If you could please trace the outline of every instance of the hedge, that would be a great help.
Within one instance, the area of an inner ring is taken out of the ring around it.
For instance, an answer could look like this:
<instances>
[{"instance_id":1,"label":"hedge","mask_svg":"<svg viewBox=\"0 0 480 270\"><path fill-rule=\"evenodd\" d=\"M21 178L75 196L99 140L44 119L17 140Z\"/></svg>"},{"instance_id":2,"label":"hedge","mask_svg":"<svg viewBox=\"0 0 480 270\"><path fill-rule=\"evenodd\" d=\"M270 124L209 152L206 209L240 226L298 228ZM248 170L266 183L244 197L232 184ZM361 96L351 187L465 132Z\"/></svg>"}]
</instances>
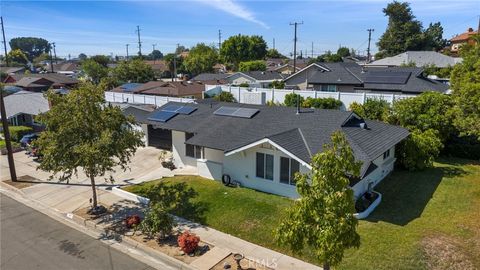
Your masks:
<instances>
[{"instance_id":1,"label":"hedge","mask_svg":"<svg viewBox=\"0 0 480 270\"><path fill-rule=\"evenodd\" d=\"M33 132L33 130L31 127L23 126L9 126L9 130L11 138L12 141L16 141L19 142L21 138L25 135ZM3 131L2 132L3 134Z\"/></svg>"}]
</instances>

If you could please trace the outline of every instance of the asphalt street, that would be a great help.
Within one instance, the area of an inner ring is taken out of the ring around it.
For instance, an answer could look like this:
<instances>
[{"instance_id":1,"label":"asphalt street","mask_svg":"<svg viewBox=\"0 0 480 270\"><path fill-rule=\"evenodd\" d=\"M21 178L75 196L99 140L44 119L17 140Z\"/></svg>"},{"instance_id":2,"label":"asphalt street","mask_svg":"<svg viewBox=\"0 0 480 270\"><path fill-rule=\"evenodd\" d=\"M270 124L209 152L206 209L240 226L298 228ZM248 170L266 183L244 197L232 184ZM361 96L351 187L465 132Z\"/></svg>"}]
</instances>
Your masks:
<instances>
[{"instance_id":1,"label":"asphalt street","mask_svg":"<svg viewBox=\"0 0 480 270\"><path fill-rule=\"evenodd\" d=\"M1 244L0 253L0 269L4 270L57 269L65 270L70 269L93 270L97 269L120 270L154 270L151 267L124 254L93 238L55 220L4 195L0 193L0 240Z\"/></svg>"}]
</instances>

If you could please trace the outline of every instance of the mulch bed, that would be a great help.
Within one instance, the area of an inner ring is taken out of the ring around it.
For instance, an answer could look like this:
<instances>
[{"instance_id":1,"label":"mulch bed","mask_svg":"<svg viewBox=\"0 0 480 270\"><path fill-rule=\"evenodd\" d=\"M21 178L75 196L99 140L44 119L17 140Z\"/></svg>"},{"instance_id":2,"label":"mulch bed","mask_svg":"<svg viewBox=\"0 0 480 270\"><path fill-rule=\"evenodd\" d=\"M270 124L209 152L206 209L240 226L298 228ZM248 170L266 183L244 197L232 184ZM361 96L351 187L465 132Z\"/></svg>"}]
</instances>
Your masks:
<instances>
[{"instance_id":1,"label":"mulch bed","mask_svg":"<svg viewBox=\"0 0 480 270\"><path fill-rule=\"evenodd\" d=\"M173 235L165 239L159 241L156 239L150 239L142 235L137 232L137 233L128 237L136 241L144 244L151 248L161 252L167 255L183 262L189 264L204 254L192 256L185 254L182 255L182 253L178 246L177 241L177 235ZM204 246L208 246L208 250L214 247L205 243L200 241L198 248L200 249L204 247Z\"/></svg>"},{"instance_id":2,"label":"mulch bed","mask_svg":"<svg viewBox=\"0 0 480 270\"><path fill-rule=\"evenodd\" d=\"M273 264L276 262L256 262L245 258L240 261L240 263L241 269L246 270L273 270L273 268L269 268L262 264L267 263ZM235 260L234 261L234 256L235 255L231 254L225 258L209 270L220 270L229 269L236 270L237 268L237 264ZM230 268L225 268L225 264L231 265L230 266Z\"/></svg>"},{"instance_id":3,"label":"mulch bed","mask_svg":"<svg viewBox=\"0 0 480 270\"><path fill-rule=\"evenodd\" d=\"M74 211L72 213L83 218L86 220L88 220L93 221L98 223L105 220L108 216L112 214L112 213L108 208L107 206L99 203L99 205L103 205L107 210L107 211L101 214L97 215L93 215L89 213L89 211L91 208L90 206L83 208L78 209Z\"/></svg>"},{"instance_id":4,"label":"mulch bed","mask_svg":"<svg viewBox=\"0 0 480 270\"><path fill-rule=\"evenodd\" d=\"M15 182L11 180L9 180L3 181L3 182L12 186L16 188L21 189L25 188L38 184L34 182L40 182L39 179L37 179L33 177L28 175L24 175L24 176L17 177L17 181Z\"/></svg>"}]
</instances>

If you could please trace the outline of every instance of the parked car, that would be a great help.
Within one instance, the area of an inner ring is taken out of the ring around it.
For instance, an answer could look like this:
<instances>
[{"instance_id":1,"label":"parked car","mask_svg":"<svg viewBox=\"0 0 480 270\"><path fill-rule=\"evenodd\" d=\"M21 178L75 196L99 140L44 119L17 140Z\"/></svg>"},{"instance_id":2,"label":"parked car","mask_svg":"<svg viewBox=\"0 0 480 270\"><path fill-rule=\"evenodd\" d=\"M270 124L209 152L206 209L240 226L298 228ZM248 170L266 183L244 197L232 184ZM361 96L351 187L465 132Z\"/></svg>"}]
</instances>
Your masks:
<instances>
[{"instance_id":1,"label":"parked car","mask_svg":"<svg viewBox=\"0 0 480 270\"><path fill-rule=\"evenodd\" d=\"M25 135L21 138L20 143L22 147L26 147L32 143L35 140L39 137L39 133L33 133Z\"/></svg>"}]
</instances>

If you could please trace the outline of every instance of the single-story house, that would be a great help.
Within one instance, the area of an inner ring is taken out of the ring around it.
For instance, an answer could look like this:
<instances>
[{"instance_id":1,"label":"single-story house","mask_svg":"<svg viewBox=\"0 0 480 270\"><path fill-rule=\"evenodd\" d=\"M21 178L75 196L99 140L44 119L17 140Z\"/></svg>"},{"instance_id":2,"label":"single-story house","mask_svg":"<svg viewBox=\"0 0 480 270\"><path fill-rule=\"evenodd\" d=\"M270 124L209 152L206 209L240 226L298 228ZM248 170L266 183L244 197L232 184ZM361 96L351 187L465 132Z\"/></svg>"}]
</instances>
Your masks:
<instances>
[{"instance_id":1,"label":"single-story house","mask_svg":"<svg viewBox=\"0 0 480 270\"><path fill-rule=\"evenodd\" d=\"M268 88L270 84L274 81L282 81L285 76L279 72L273 71L249 71L247 72L237 72L228 76L225 78L229 83L234 85L247 84L252 87Z\"/></svg>"},{"instance_id":2,"label":"single-story house","mask_svg":"<svg viewBox=\"0 0 480 270\"><path fill-rule=\"evenodd\" d=\"M217 180L229 178L249 188L293 198L299 197L295 187L294 175L296 172L309 173L311 159L315 154L322 151L324 144L330 143L331 133L340 130L345 134L354 152L356 159L362 162L360 178L350 180L356 197L370 190L393 170L395 161L395 146L410 134L406 129L376 121L365 120L352 112L314 109L297 112L295 108L279 106L265 106L205 101L197 103L181 103L169 102L147 116L146 124L154 130L160 130L164 141L168 141L171 146L174 164L180 168L190 167L196 170L200 176Z\"/></svg>"},{"instance_id":3,"label":"single-story house","mask_svg":"<svg viewBox=\"0 0 480 270\"><path fill-rule=\"evenodd\" d=\"M151 67L155 74L156 78L159 78L166 77L170 76L170 71L168 66L164 60L154 60L156 61L150 60L145 60L144 62Z\"/></svg>"},{"instance_id":4,"label":"single-story house","mask_svg":"<svg viewBox=\"0 0 480 270\"><path fill-rule=\"evenodd\" d=\"M75 74L79 71L79 62L77 61L63 61L65 62L53 63L53 72L56 73L67 75L71 76ZM47 72L52 72L52 69L49 62L42 68Z\"/></svg>"},{"instance_id":5,"label":"single-story house","mask_svg":"<svg viewBox=\"0 0 480 270\"><path fill-rule=\"evenodd\" d=\"M29 91L38 92L45 91L51 88L57 89L58 88L70 88L75 86L79 81L75 79L62 74L54 73L47 73L43 74L24 74L8 75L4 81L5 83L17 86Z\"/></svg>"},{"instance_id":6,"label":"single-story house","mask_svg":"<svg viewBox=\"0 0 480 270\"><path fill-rule=\"evenodd\" d=\"M193 81L199 81L203 82L207 81L211 82L212 81L217 81L221 84L223 84L227 82L226 79L227 77L231 75L232 74L218 73L201 73L190 79Z\"/></svg>"},{"instance_id":7,"label":"single-story house","mask_svg":"<svg viewBox=\"0 0 480 270\"><path fill-rule=\"evenodd\" d=\"M312 90L332 92L353 92L362 93L366 92L396 94L404 94L417 95L429 91L434 91L442 93L448 93L449 86L441 82L429 78L424 75L422 68L412 67L363 67L355 63L339 62L341 63L313 63L296 73L284 79L286 88L305 90Z\"/></svg>"},{"instance_id":8,"label":"single-story house","mask_svg":"<svg viewBox=\"0 0 480 270\"><path fill-rule=\"evenodd\" d=\"M117 106L121 109L123 114L127 116L131 116L135 118L136 124L132 127L138 131L142 131L144 134L143 142L148 146L152 146L161 148L161 147L166 145L161 143L163 142L157 140L156 132L151 132L150 140L148 136L149 132L148 125L144 123L146 123L147 117L151 112L155 110L155 106L151 105L143 104L116 103L111 103L112 105ZM169 149L168 147L164 149Z\"/></svg>"},{"instance_id":9,"label":"single-story house","mask_svg":"<svg viewBox=\"0 0 480 270\"><path fill-rule=\"evenodd\" d=\"M119 87L113 89L110 91L117 92L126 92L130 93L147 95L164 96L174 97L195 98L202 98L202 94L205 90L205 83L198 81L177 81L173 82L163 81L151 81L140 85L134 84L126 84L129 86L126 88L125 84Z\"/></svg>"},{"instance_id":10,"label":"single-story house","mask_svg":"<svg viewBox=\"0 0 480 270\"><path fill-rule=\"evenodd\" d=\"M131 93L138 88L144 84L145 83L126 83L121 85L117 87L116 87L109 91L117 92L130 93Z\"/></svg>"},{"instance_id":11,"label":"single-story house","mask_svg":"<svg viewBox=\"0 0 480 270\"><path fill-rule=\"evenodd\" d=\"M8 75L15 74L23 74L25 71L26 70L25 67L0 67L0 72L4 73Z\"/></svg>"},{"instance_id":12,"label":"single-story house","mask_svg":"<svg viewBox=\"0 0 480 270\"><path fill-rule=\"evenodd\" d=\"M449 56L433 51L409 51L390 57L388 57L366 64L366 66L389 67L402 66L407 65L413 63L417 67L422 67L430 65L433 65L439 68L453 67L456 64L461 62L463 58L458 58Z\"/></svg>"},{"instance_id":13,"label":"single-story house","mask_svg":"<svg viewBox=\"0 0 480 270\"><path fill-rule=\"evenodd\" d=\"M50 107L47 99L43 93L32 92L28 91L19 91L12 94L5 97L4 96L5 108L8 122L12 125L17 126L21 125L24 126L42 126L35 121L35 117L40 114L48 111Z\"/></svg>"}]
</instances>

